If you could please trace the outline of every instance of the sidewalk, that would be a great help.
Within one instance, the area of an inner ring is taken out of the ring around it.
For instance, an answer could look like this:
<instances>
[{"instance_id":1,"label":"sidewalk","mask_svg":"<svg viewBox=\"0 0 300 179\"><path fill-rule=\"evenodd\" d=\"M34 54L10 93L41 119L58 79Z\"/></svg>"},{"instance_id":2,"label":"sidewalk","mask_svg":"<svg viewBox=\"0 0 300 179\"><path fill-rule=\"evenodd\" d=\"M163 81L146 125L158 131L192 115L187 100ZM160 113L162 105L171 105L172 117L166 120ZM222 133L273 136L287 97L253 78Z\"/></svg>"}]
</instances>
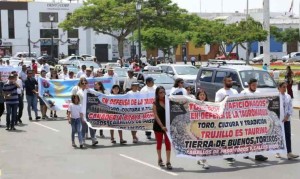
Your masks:
<instances>
[{"instance_id":1,"label":"sidewalk","mask_svg":"<svg viewBox=\"0 0 300 179\"><path fill-rule=\"evenodd\" d=\"M294 96L293 103L293 107L300 107L300 91L298 89L298 85L293 85L293 89L292 87Z\"/></svg>"}]
</instances>

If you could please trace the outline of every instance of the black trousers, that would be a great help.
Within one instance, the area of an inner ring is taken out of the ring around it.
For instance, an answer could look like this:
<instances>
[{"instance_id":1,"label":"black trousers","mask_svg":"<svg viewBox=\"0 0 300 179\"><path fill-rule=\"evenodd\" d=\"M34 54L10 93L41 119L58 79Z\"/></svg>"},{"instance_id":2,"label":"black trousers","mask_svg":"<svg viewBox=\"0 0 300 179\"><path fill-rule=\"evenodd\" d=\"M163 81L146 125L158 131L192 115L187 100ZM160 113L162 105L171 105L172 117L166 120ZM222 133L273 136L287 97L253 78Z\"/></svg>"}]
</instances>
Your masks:
<instances>
[{"instance_id":1,"label":"black trousers","mask_svg":"<svg viewBox=\"0 0 300 179\"><path fill-rule=\"evenodd\" d=\"M5 109L5 107L4 103L0 103L0 118L3 114Z\"/></svg>"},{"instance_id":2,"label":"black trousers","mask_svg":"<svg viewBox=\"0 0 300 179\"><path fill-rule=\"evenodd\" d=\"M195 61L191 61L191 63L194 67L195 65Z\"/></svg>"},{"instance_id":3,"label":"black trousers","mask_svg":"<svg viewBox=\"0 0 300 179\"><path fill-rule=\"evenodd\" d=\"M286 121L285 123L284 121L285 136L287 151L287 153L291 153L292 152L291 145L291 126L290 121Z\"/></svg>"},{"instance_id":4,"label":"black trousers","mask_svg":"<svg viewBox=\"0 0 300 179\"><path fill-rule=\"evenodd\" d=\"M23 99L23 95L21 94L18 95L19 99L18 97L19 102L18 109L17 121L20 121L22 116L24 105Z\"/></svg>"}]
</instances>

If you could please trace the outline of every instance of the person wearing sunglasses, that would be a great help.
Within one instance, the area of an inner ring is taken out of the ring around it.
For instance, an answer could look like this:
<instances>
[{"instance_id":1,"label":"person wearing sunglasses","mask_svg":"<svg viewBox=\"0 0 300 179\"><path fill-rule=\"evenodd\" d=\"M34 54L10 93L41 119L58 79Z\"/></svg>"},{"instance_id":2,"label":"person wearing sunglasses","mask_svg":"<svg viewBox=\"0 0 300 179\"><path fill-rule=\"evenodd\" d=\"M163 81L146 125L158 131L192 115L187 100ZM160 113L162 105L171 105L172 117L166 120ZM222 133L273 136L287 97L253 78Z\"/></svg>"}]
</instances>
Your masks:
<instances>
[{"instance_id":1,"label":"person wearing sunglasses","mask_svg":"<svg viewBox=\"0 0 300 179\"><path fill-rule=\"evenodd\" d=\"M175 81L174 85L171 90L170 93L170 95L188 95L187 91L184 87L184 80L181 78L177 78Z\"/></svg>"}]
</instances>

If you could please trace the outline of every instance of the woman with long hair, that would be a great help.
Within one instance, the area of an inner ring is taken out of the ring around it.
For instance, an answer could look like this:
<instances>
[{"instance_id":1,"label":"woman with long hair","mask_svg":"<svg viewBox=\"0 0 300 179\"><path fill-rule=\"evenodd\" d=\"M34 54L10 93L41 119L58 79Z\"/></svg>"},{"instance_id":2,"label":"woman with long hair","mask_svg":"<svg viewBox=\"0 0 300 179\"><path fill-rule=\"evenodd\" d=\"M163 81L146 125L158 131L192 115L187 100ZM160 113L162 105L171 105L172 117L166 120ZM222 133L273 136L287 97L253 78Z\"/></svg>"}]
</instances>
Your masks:
<instances>
[{"instance_id":1,"label":"woman with long hair","mask_svg":"<svg viewBox=\"0 0 300 179\"><path fill-rule=\"evenodd\" d=\"M113 86L111 90L111 95L118 95L122 94L121 87L118 85L113 85ZM122 130L118 130L120 140L120 144L124 144L128 142L127 141L123 139L123 135ZM116 142L114 138L114 130L110 130L111 139L111 143L115 144Z\"/></svg>"},{"instance_id":2,"label":"woman with long hair","mask_svg":"<svg viewBox=\"0 0 300 179\"><path fill-rule=\"evenodd\" d=\"M177 78L175 81L175 82L170 92L170 95L188 95L188 94L185 88L184 87L184 80L181 78Z\"/></svg>"},{"instance_id":3,"label":"woman with long hair","mask_svg":"<svg viewBox=\"0 0 300 179\"><path fill-rule=\"evenodd\" d=\"M172 166L170 162L171 150L171 146L170 142L166 133L167 131L166 124L165 105L165 97L166 93L164 87L160 86L156 88L155 95L155 101L153 104L153 111L155 118L155 120L153 125L153 129L154 131L157 144L156 149L157 149L158 161L158 165L161 167L166 166L163 162L161 154L161 150L163 139L164 138L166 149L166 162L167 169L172 170Z\"/></svg>"},{"instance_id":4,"label":"woman with long hair","mask_svg":"<svg viewBox=\"0 0 300 179\"><path fill-rule=\"evenodd\" d=\"M292 71L290 66L287 66L286 71L285 80L287 84L287 93L291 96L292 100L294 98L293 93L292 87L293 83L293 79L294 75L293 71Z\"/></svg>"},{"instance_id":5,"label":"woman with long hair","mask_svg":"<svg viewBox=\"0 0 300 179\"><path fill-rule=\"evenodd\" d=\"M107 91L106 91L104 86L101 81L97 81L99 82L95 82L94 86L94 90L99 92L103 94L108 94ZM103 130L98 131L101 133L99 133L101 138L105 138L104 133L103 135Z\"/></svg>"}]
</instances>

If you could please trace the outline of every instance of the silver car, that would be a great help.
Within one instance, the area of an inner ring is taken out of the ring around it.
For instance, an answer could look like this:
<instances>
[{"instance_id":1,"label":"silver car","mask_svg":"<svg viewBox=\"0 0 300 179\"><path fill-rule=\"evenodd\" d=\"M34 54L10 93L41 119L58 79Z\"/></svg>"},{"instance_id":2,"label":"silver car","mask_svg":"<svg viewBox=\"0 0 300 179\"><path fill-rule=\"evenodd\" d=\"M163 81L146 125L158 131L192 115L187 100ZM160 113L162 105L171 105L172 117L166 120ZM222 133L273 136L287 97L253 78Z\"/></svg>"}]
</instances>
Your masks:
<instances>
[{"instance_id":1,"label":"silver car","mask_svg":"<svg viewBox=\"0 0 300 179\"><path fill-rule=\"evenodd\" d=\"M282 57L282 61L285 62L289 63L294 62L300 62L300 52L293 52L289 54Z\"/></svg>"},{"instance_id":2,"label":"silver car","mask_svg":"<svg viewBox=\"0 0 300 179\"><path fill-rule=\"evenodd\" d=\"M258 80L258 86L257 90L264 93L269 92L278 92L276 83L267 71L264 71L258 68L246 65L232 65L228 64L220 65L210 65L200 68L198 73L195 87L196 91L202 88L207 94L209 101L215 101L215 95L217 91L223 87L223 80L225 76L230 75L234 82L233 88L240 92L246 88L248 88L248 82L250 78L254 78Z\"/></svg>"}]
</instances>

